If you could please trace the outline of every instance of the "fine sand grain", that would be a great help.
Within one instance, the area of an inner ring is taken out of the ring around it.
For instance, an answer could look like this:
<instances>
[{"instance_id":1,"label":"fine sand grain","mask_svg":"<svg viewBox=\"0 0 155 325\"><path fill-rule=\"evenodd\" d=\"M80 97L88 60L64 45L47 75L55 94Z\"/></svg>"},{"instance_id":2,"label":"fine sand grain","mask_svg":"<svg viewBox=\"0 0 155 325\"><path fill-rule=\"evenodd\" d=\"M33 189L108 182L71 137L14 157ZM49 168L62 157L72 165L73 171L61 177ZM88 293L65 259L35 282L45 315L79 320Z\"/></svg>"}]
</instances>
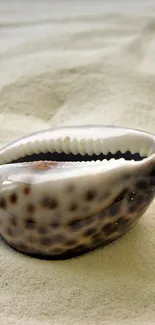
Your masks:
<instances>
[{"instance_id":1,"label":"fine sand grain","mask_svg":"<svg viewBox=\"0 0 155 325\"><path fill-rule=\"evenodd\" d=\"M92 123L99 124L109 124L138 128L155 133L155 1L85 1L64 0L52 1L17 1L1 0L0 6L0 146L29 133L52 126L84 124ZM79 258L65 261L42 261L26 257L14 251L1 242L0 249L0 325L140 325L155 325L155 203L153 203L137 225L127 234L112 244Z\"/></svg>"}]
</instances>

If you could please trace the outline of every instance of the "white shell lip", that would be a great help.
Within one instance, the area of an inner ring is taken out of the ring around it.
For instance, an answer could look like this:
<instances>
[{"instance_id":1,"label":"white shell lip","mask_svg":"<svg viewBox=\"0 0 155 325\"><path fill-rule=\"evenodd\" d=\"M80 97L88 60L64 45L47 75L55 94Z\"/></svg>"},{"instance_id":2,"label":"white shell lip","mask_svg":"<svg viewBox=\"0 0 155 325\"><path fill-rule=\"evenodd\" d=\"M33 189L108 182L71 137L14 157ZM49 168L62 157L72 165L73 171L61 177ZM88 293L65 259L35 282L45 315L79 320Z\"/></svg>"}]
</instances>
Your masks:
<instances>
[{"instance_id":1,"label":"white shell lip","mask_svg":"<svg viewBox=\"0 0 155 325\"><path fill-rule=\"evenodd\" d=\"M114 154L119 151L122 153L129 151L133 154L138 153L145 158L155 153L155 135L139 130L120 127L107 125L103 126L99 125L84 125L82 126L70 126L66 127L52 128L31 134L13 142L4 147L0 151L0 164L6 164L28 155L48 152L54 153L54 152L67 154L71 153L76 156L78 153L83 157L86 153L91 157L92 154L99 155L102 153L106 155L110 152Z\"/></svg>"}]
</instances>

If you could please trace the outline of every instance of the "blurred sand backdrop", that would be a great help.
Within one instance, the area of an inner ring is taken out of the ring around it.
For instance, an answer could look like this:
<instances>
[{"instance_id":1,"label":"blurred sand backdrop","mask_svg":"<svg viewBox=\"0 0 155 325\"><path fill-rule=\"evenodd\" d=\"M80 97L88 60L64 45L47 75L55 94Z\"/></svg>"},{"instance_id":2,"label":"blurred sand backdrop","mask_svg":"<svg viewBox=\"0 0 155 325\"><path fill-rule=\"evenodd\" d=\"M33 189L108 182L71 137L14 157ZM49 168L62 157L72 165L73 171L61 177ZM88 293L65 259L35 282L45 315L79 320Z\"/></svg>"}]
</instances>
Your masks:
<instances>
[{"instance_id":1,"label":"blurred sand backdrop","mask_svg":"<svg viewBox=\"0 0 155 325\"><path fill-rule=\"evenodd\" d=\"M151 132L155 132L155 1L81 1L59 1L31 1L1 0L0 5L0 146L31 132L52 126L84 124L109 124L139 128ZM131 325L138 324L150 325L155 323L155 202L150 208L130 232L112 244L76 259L64 261L41 261L24 256L12 250L2 242L0 248L0 325Z\"/></svg>"}]
</instances>

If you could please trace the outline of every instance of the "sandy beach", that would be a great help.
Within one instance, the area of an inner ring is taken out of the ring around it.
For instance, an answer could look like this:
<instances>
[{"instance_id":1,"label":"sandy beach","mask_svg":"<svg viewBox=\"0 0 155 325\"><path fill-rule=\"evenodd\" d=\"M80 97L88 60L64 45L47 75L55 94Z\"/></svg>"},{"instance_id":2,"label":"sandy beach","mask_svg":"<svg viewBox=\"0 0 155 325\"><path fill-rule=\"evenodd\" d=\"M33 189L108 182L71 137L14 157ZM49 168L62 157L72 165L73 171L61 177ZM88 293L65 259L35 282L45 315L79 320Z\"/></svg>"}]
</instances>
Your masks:
<instances>
[{"instance_id":1,"label":"sandy beach","mask_svg":"<svg viewBox=\"0 0 155 325\"><path fill-rule=\"evenodd\" d=\"M108 1L59 1L20 1L2 0L0 5L0 147L29 133L54 126L60 126L90 124L106 124L137 128L154 133L155 129L155 1ZM131 231L110 245L75 259L63 261L46 261L29 258L11 249L0 241L0 325L151 325L155 324L155 201L148 210Z\"/></svg>"}]
</instances>

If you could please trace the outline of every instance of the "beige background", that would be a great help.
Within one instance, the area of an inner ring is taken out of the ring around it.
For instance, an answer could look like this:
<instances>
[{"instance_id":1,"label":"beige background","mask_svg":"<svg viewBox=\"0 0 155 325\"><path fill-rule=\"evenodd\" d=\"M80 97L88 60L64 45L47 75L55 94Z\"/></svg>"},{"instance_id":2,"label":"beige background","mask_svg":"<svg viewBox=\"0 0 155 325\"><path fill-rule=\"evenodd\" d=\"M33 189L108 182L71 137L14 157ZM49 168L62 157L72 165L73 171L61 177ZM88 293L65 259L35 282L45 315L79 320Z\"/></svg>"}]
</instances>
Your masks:
<instances>
[{"instance_id":1,"label":"beige background","mask_svg":"<svg viewBox=\"0 0 155 325\"><path fill-rule=\"evenodd\" d=\"M139 128L155 133L155 1L106 1L68 1L0 1L0 142L1 146L25 134L51 126L83 124L84 123L112 124ZM58 262L34 260L17 253L1 243L0 252L0 325L7 325L114 325L155 324L155 204L154 202L133 230L114 243L80 258Z\"/></svg>"}]
</instances>

